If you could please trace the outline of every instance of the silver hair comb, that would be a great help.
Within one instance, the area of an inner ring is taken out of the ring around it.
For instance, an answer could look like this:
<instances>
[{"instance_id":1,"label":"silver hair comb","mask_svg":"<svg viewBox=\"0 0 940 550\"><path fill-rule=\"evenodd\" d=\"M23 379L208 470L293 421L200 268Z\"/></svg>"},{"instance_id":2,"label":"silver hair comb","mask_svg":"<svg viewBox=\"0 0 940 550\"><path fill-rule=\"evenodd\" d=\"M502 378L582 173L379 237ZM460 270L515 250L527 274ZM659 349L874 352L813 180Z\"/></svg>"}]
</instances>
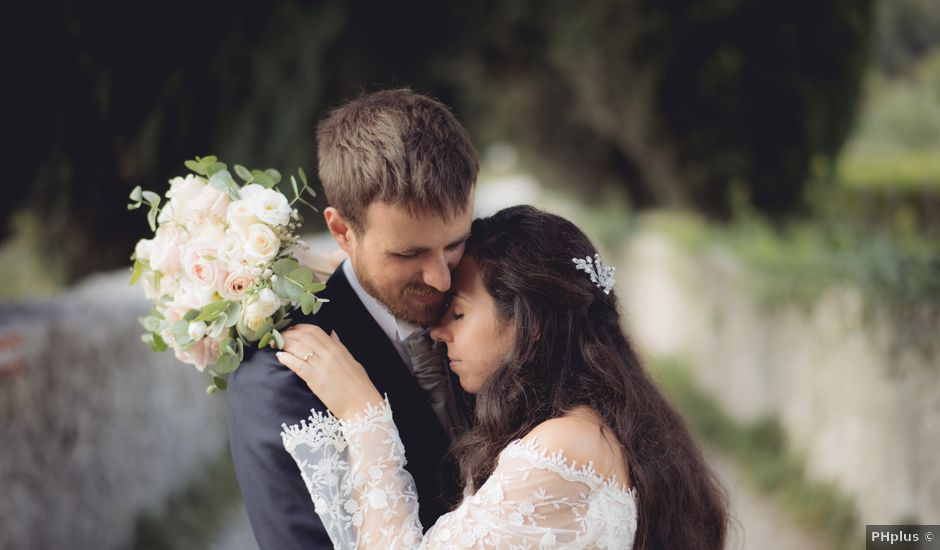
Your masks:
<instances>
[{"instance_id":1,"label":"silver hair comb","mask_svg":"<svg viewBox=\"0 0 940 550\"><path fill-rule=\"evenodd\" d=\"M601 260L599 254L595 254L593 258L586 256L583 259L579 258L572 258L573 263L576 265L576 269L587 273L591 280L598 288L602 288L605 294L609 294L615 282L614 275L615 267L605 265Z\"/></svg>"}]
</instances>

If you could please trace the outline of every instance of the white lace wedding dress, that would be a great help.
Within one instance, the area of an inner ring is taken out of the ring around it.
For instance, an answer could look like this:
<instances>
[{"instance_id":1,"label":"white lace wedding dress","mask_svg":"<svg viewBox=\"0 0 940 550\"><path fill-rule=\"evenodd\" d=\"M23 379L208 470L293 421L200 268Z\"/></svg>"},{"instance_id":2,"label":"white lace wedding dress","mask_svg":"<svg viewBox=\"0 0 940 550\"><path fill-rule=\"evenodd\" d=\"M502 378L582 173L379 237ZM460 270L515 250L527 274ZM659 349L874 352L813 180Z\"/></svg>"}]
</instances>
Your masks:
<instances>
[{"instance_id":1,"label":"white lace wedding dress","mask_svg":"<svg viewBox=\"0 0 940 550\"><path fill-rule=\"evenodd\" d=\"M412 476L404 469L405 453L387 400L380 406L371 406L351 422L318 413L299 425L283 428L282 437L285 448L296 460L320 518L337 549L479 548L508 549L589 548L632 549L637 522L636 492L598 474L591 463L579 467L567 460L563 449L544 449L535 437L513 441L501 452L495 472L474 495L467 494L458 508L444 515L424 534L418 518L418 502Z\"/></svg>"}]
</instances>

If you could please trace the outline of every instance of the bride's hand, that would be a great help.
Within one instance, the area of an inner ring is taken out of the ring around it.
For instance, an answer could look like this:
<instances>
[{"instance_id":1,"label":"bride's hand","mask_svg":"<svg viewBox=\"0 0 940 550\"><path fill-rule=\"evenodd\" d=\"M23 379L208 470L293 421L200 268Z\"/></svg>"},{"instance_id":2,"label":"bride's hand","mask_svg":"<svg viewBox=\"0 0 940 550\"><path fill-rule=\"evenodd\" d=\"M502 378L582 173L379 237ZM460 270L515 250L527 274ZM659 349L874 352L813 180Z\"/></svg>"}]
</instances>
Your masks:
<instances>
[{"instance_id":1,"label":"bride's hand","mask_svg":"<svg viewBox=\"0 0 940 550\"><path fill-rule=\"evenodd\" d=\"M278 360L302 378L310 388L333 413L338 418L345 419L365 410L368 403L377 404L382 403L382 398L360 363L356 361L334 332L332 336L328 335L319 327L308 324L297 324L283 333L285 343L283 351L276 353Z\"/></svg>"}]
</instances>

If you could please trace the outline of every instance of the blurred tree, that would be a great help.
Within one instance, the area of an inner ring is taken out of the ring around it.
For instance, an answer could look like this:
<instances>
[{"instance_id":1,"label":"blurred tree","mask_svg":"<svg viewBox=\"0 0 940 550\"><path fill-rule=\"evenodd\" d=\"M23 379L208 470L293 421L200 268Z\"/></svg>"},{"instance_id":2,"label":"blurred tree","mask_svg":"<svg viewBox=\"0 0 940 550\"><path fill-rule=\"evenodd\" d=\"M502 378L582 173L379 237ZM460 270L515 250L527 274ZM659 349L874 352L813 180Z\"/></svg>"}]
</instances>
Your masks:
<instances>
[{"instance_id":1,"label":"blurred tree","mask_svg":"<svg viewBox=\"0 0 940 550\"><path fill-rule=\"evenodd\" d=\"M825 3L730 0L688 1L635 0L600 0L590 3L518 1L490 2L479 8L483 20L475 48L467 48L462 88L474 99L474 119L487 118L490 133L505 131L533 151L534 167L546 178L589 186L614 180L624 183L638 206L660 204L696 207L712 217L728 217L735 187L760 211L779 217L799 209L811 163L816 158L831 159L843 143L851 127L868 54L872 22L871 0L839 0Z\"/></svg>"},{"instance_id":2,"label":"blurred tree","mask_svg":"<svg viewBox=\"0 0 940 550\"><path fill-rule=\"evenodd\" d=\"M231 162L290 170L299 165L315 175L314 123L328 108L372 85L410 85L435 91L444 101L453 101L445 87L427 78L424 60L455 31L447 6L427 0L400 6L372 2L331 0L312 4L292 1L214 6L210 4L175 1L141 5L113 0L96 0L78 3L62 1L24 3L10 28L11 74L18 76L6 121L9 134L17 137L7 150L13 161L5 183L10 200L0 202L0 238L8 237L10 215L25 207L39 220L37 240L50 260L62 263L70 280L90 272L126 264L135 241L149 232L142 214L125 210L128 192L136 185L163 192L170 177L183 172L183 160L212 152ZM438 24L417 28L428 16Z\"/></svg>"},{"instance_id":3,"label":"blurred tree","mask_svg":"<svg viewBox=\"0 0 940 550\"><path fill-rule=\"evenodd\" d=\"M935 0L883 0L877 4L876 42L875 53L878 68L892 77L909 70L911 63L940 45L940 3Z\"/></svg>"},{"instance_id":4,"label":"blurred tree","mask_svg":"<svg viewBox=\"0 0 940 550\"><path fill-rule=\"evenodd\" d=\"M5 231L12 211L27 208L40 220L40 242L65 263L70 278L126 263L134 241L147 231L142 215L124 210L125 196L137 183L160 192L191 156L213 152L230 161L289 169L301 164L314 174L314 123L332 106L366 89L408 85L452 105L481 143L499 139L518 143L543 179L597 190L611 185L624 186L636 206L687 205L719 218L729 215L731 189L737 187L762 211L779 216L797 209L812 158L832 156L841 145L852 122L872 21L872 0L772 3L737 0L597 0L589 4L547 0L484 0L459 4L424 0L399 4L366 0L282 1L219 6L178 0L146 5L108 0L73 1L23 2L7 35L10 73L16 77L6 121L13 142L6 184L11 201L0 202L0 230Z\"/></svg>"}]
</instances>

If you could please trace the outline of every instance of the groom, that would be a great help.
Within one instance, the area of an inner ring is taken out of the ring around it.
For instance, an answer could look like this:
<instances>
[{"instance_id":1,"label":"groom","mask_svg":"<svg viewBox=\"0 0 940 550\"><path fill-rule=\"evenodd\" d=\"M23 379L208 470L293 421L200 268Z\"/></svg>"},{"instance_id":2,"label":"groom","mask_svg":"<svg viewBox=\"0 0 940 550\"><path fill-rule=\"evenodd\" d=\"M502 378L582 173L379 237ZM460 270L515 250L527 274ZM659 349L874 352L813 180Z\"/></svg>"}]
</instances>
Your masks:
<instances>
[{"instance_id":1,"label":"groom","mask_svg":"<svg viewBox=\"0 0 940 550\"><path fill-rule=\"evenodd\" d=\"M427 334L427 327L439 313L470 232L474 187L478 169L477 155L465 130L445 105L409 90L389 90L363 96L335 110L317 129L319 175L330 206L323 211L329 231L349 258L334 272L320 296L329 300L315 316L299 316L296 322L316 324L328 332L334 331L366 370L380 392L388 395L407 454L407 468L416 481L423 526L430 526L459 498L459 476L453 463L445 455L452 438L465 428L469 415L464 395L444 365L443 355ZM227 399L228 426L233 462L254 534L261 550L280 550L332 548L295 463L281 445L281 424L299 424L312 410L327 410L302 380L277 361L271 349L254 351L230 378Z\"/></svg>"}]
</instances>

